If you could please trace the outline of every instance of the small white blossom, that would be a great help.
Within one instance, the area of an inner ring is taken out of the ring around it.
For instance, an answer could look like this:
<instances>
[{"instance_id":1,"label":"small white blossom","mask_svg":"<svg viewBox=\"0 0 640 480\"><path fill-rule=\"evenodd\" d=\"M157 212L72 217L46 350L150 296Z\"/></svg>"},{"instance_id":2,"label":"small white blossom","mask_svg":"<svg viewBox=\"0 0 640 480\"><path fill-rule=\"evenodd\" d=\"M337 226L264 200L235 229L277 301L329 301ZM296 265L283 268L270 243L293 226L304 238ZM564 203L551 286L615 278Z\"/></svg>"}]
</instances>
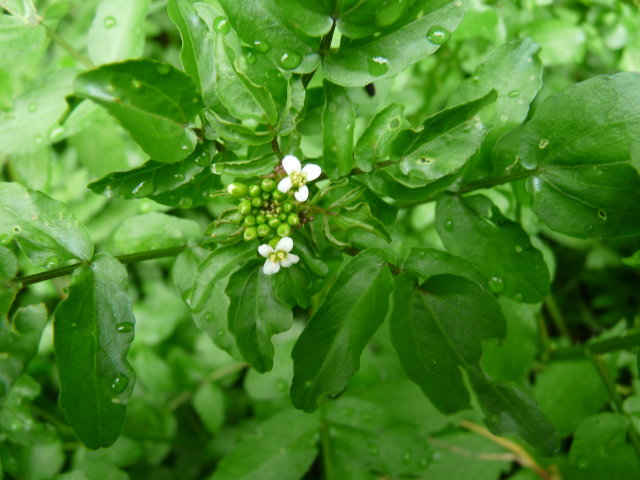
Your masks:
<instances>
[{"instance_id":1,"label":"small white blossom","mask_svg":"<svg viewBox=\"0 0 640 480\"><path fill-rule=\"evenodd\" d=\"M284 267L288 267L298 262L300 258L296 255L289 252L293 249L293 240L289 237L282 237L276 245L275 249L264 243L257 248L260 255L266 258L263 268L263 272L268 275L277 273L280 269L281 265Z\"/></svg>"},{"instance_id":2,"label":"small white blossom","mask_svg":"<svg viewBox=\"0 0 640 480\"><path fill-rule=\"evenodd\" d=\"M309 195L309 190L305 183L317 179L321 174L321 168L315 164L307 164L302 168L301 164L297 157L290 155L286 155L282 161L282 166L287 174L279 183L277 187L280 192L287 193L290 189L294 188L294 196L300 202L306 201Z\"/></svg>"}]
</instances>

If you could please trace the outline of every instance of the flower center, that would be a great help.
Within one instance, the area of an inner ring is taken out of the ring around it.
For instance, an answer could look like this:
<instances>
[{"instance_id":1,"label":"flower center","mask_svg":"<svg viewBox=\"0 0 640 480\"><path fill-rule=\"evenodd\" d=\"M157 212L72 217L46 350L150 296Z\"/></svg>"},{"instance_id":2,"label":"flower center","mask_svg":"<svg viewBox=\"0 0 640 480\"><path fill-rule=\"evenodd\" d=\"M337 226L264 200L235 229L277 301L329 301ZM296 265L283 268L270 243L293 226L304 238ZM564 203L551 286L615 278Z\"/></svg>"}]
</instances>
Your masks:
<instances>
[{"instance_id":1,"label":"flower center","mask_svg":"<svg viewBox=\"0 0 640 480\"><path fill-rule=\"evenodd\" d=\"M294 187L299 187L303 186L306 182L306 174L301 172L294 172L290 174L290 178Z\"/></svg>"},{"instance_id":2,"label":"flower center","mask_svg":"<svg viewBox=\"0 0 640 480\"><path fill-rule=\"evenodd\" d=\"M280 250L269 254L269 258L273 263L277 263L283 261L287 256L287 252Z\"/></svg>"}]
</instances>

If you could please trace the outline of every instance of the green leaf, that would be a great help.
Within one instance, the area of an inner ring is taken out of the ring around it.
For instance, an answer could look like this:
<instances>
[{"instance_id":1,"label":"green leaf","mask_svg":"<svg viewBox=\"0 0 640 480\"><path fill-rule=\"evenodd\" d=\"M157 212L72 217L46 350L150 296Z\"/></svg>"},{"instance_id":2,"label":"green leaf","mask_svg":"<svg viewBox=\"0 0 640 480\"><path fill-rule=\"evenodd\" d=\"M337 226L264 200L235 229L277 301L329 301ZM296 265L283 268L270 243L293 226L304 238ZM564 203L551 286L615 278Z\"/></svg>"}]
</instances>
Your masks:
<instances>
[{"instance_id":1,"label":"green leaf","mask_svg":"<svg viewBox=\"0 0 640 480\"><path fill-rule=\"evenodd\" d=\"M228 321L229 329L235 337L238 348L246 361L259 372L269 371L273 366L274 349L270 339L274 334L286 331L292 327L293 319L291 309L285 304L276 298L271 278L262 272L262 267L251 263L231 275L226 291L230 301L228 313Z\"/></svg>"},{"instance_id":2,"label":"green leaf","mask_svg":"<svg viewBox=\"0 0 640 480\"><path fill-rule=\"evenodd\" d=\"M365 250L347 263L296 343L292 355L294 362L294 376L291 391L291 396L294 406L309 412L318 408L318 399L327 395L334 396L341 392L359 368L360 355L371 337L385 318L392 286L392 277L385 264L383 252L375 250Z\"/></svg>"},{"instance_id":3,"label":"green leaf","mask_svg":"<svg viewBox=\"0 0 640 480\"><path fill-rule=\"evenodd\" d=\"M549 97L542 103L524 129L519 152L522 165L531 170L528 188L533 198L532 210L553 230L578 238L628 236L640 233L640 176L633 166L630 149L640 134L640 98L637 94L640 84L640 73L625 72L610 76L598 76L570 87L559 93Z\"/></svg>"},{"instance_id":4,"label":"green leaf","mask_svg":"<svg viewBox=\"0 0 640 480\"><path fill-rule=\"evenodd\" d=\"M214 112L210 111L206 111L205 116L209 123L215 133L226 140L252 146L261 145L269 143L273 140L275 134L271 131L256 131L242 124L223 119Z\"/></svg>"},{"instance_id":5,"label":"green leaf","mask_svg":"<svg viewBox=\"0 0 640 480\"><path fill-rule=\"evenodd\" d=\"M488 198L479 195L462 199L456 196L445 196L438 201L436 211L436 225L438 233L444 244L451 253L467 259L485 276L492 291L521 302L534 303L540 301L548 293L550 286L549 272L540 251L533 247L529 238L520 225L504 217Z\"/></svg>"},{"instance_id":6,"label":"green leaf","mask_svg":"<svg viewBox=\"0 0 640 480\"><path fill-rule=\"evenodd\" d=\"M312 279L305 269L295 266L289 268L281 269L278 274L272 276L274 292L277 299L287 304L291 307L299 306L305 309L310 306L312 292L311 287ZM295 248L300 249L297 243Z\"/></svg>"},{"instance_id":7,"label":"green leaf","mask_svg":"<svg viewBox=\"0 0 640 480\"><path fill-rule=\"evenodd\" d=\"M404 20L382 31L381 35L368 37L354 41L336 51L331 52L323 58L323 68L326 79L336 84L348 86L362 86L382 79L396 76L410 66L437 50L446 38L457 28L464 14L466 2L459 0L433 2L417 1L402 19Z\"/></svg>"},{"instance_id":8,"label":"green leaf","mask_svg":"<svg viewBox=\"0 0 640 480\"><path fill-rule=\"evenodd\" d=\"M254 434L246 436L231 453L224 457L217 467L210 480L247 480L251 479L270 480L297 480L303 477L313 462L318 453L317 444L319 437L318 431L320 424L317 415L309 415L293 410L285 409L259 424Z\"/></svg>"},{"instance_id":9,"label":"green leaf","mask_svg":"<svg viewBox=\"0 0 640 480\"><path fill-rule=\"evenodd\" d=\"M371 233L391 243L391 238L384 225L379 219L373 216L369 204L365 202L361 202L351 207L344 207L336 217L331 217L331 230L334 231L336 227L343 231L345 241L351 242L353 235L360 231Z\"/></svg>"},{"instance_id":10,"label":"green leaf","mask_svg":"<svg viewBox=\"0 0 640 480\"><path fill-rule=\"evenodd\" d=\"M86 228L78 222L70 208L63 203L53 199L40 192L26 189L17 183L0 183L0 236L6 243L14 239L36 266L53 266L62 261L75 258L84 261L89 261L93 256L93 245Z\"/></svg>"},{"instance_id":11,"label":"green leaf","mask_svg":"<svg viewBox=\"0 0 640 480\"><path fill-rule=\"evenodd\" d=\"M60 381L60 407L81 441L91 449L112 445L120 434L124 423L127 402L132 391L135 379L133 371L126 360L127 351L133 338L135 321L130 300L127 294L127 270L114 258L101 252L90 265L80 267L74 275L68 297L59 304L55 311L54 332L54 344Z\"/></svg>"},{"instance_id":12,"label":"green leaf","mask_svg":"<svg viewBox=\"0 0 640 480\"><path fill-rule=\"evenodd\" d=\"M268 153L255 158L241 159L230 155L226 156L222 154L214 157L214 162L211 167L211 173L218 174L223 174L232 176L236 178L254 178L259 176L268 174L273 172L275 167L280 161L277 155L273 153Z\"/></svg>"},{"instance_id":13,"label":"green leaf","mask_svg":"<svg viewBox=\"0 0 640 480\"><path fill-rule=\"evenodd\" d=\"M416 2L390 2L383 0L369 0L364 2L349 0L340 0L337 6L337 26L340 31L345 37L354 38L362 38L373 34L393 24L401 18L409 6Z\"/></svg>"},{"instance_id":14,"label":"green leaf","mask_svg":"<svg viewBox=\"0 0 640 480\"><path fill-rule=\"evenodd\" d=\"M131 170L110 173L104 177L88 185L91 190L108 198L114 197L127 199L142 198L150 198L159 203L175 207L190 208L207 203L210 199L210 193L219 190L222 186L217 177L210 174L209 165L210 159L204 148L199 146L189 157L181 161L169 164L150 160L139 167Z\"/></svg>"},{"instance_id":15,"label":"green leaf","mask_svg":"<svg viewBox=\"0 0 640 480\"><path fill-rule=\"evenodd\" d=\"M0 318L0 399L5 396L17 378L25 372L30 362L37 352L41 335L47 321L47 312L43 303L20 308L15 313L10 322Z\"/></svg>"},{"instance_id":16,"label":"green leaf","mask_svg":"<svg viewBox=\"0 0 640 480\"><path fill-rule=\"evenodd\" d=\"M148 213L127 218L114 233L113 238L114 244L119 254L127 254L173 247L185 245L191 241L198 240L202 234L200 227L197 222L158 212L150 212Z\"/></svg>"},{"instance_id":17,"label":"green leaf","mask_svg":"<svg viewBox=\"0 0 640 480\"><path fill-rule=\"evenodd\" d=\"M87 46L90 59L96 64L110 63L132 58L140 57L143 53L145 37L145 21L151 0L141 0L133 2L126 0L104 0L100 2L87 37Z\"/></svg>"},{"instance_id":18,"label":"green leaf","mask_svg":"<svg viewBox=\"0 0 640 480\"><path fill-rule=\"evenodd\" d=\"M216 70L214 57L209 53L213 51L213 40L210 28L199 15L195 7L188 0L170 0L167 5L167 9L169 16L178 29L182 40L180 59L185 72L193 78L204 99L205 105L211 105L215 104L217 97L215 89Z\"/></svg>"},{"instance_id":19,"label":"green leaf","mask_svg":"<svg viewBox=\"0 0 640 480\"><path fill-rule=\"evenodd\" d=\"M18 264L17 259L13 251L5 247L0 245L0 280L12 279L16 276L18 268Z\"/></svg>"},{"instance_id":20,"label":"green leaf","mask_svg":"<svg viewBox=\"0 0 640 480\"><path fill-rule=\"evenodd\" d=\"M5 61L12 62L19 61L20 57L24 58L40 49L44 44L46 37L46 33L43 27L35 23L30 23L27 19L3 14L0 17L0 54Z\"/></svg>"},{"instance_id":21,"label":"green leaf","mask_svg":"<svg viewBox=\"0 0 640 480\"><path fill-rule=\"evenodd\" d=\"M621 479L637 477L640 473L640 462L636 451L627 441L627 433L630 427L628 419L621 415L608 412L602 412L587 419L579 425L574 434L569 455L570 462L577 470L575 478L581 478L592 480L602 478Z\"/></svg>"},{"instance_id":22,"label":"green leaf","mask_svg":"<svg viewBox=\"0 0 640 480\"><path fill-rule=\"evenodd\" d=\"M345 176L350 173L353 165L353 152L355 121L355 113L353 104L345 89L325 81L324 86L326 97L326 103L322 118L323 144L323 165L330 176Z\"/></svg>"},{"instance_id":23,"label":"green leaf","mask_svg":"<svg viewBox=\"0 0 640 480\"><path fill-rule=\"evenodd\" d=\"M404 106L399 104L393 103L376 114L371 120L369 124L358 140L354 152L355 166L365 172L371 172L376 164L388 158L391 148L392 143L400 132L400 128L403 122L403 116Z\"/></svg>"},{"instance_id":24,"label":"green leaf","mask_svg":"<svg viewBox=\"0 0 640 480\"><path fill-rule=\"evenodd\" d=\"M325 2L321 1L300 2L297 0L272 0L262 3L273 12L275 16L283 20L287 23L287 27L290 28L299 36L321 37L329 32L333 24L332 12L329 6Z\"/></svg>"},{"instance_id":25,"label":"green leaf","mask_svg":"<svg viewBox=\"0 0 640 480\"><path fill-rule=\"evenodd\" d=\"M224 424L225 416L225 398L222 390L215 383L203 383L197 389L194 394L192 401L193 407L208 431L213 434L217 434Z\"/></svg>"},{"instance_id":26,"label":"green leaf","mask_svg":"<svg viewBox=\"0 0 640 480\"><path fill-rule=\"evenodd\" d=\"M257 254L257 245L253 242L241 242L237 244L221 247L212 252L198 265L196 277L191 296L190 303L191 308L197 312L203 308L216 282L226 277L252 259L256 258Z\"/></svg>"},{"instance_id":27,"label":"green leaf","mask_svg":"<svg viewBox=\"0 0 640 480\"><path fill-rule=\"evenodd\" d=\"M229 17L229 21L242 40L250 45L255 47L259 55L265 55L276 65L284 69L293 71L297 73L305 73L313 71L318 67L320 58L316 51L319 46L319 40L306 36L289 25L288 20L282 16L285 9L276 7L277 0L249 0L239 3L234 0L221 0L220 3Z\"/></svg>"},{"instance_id":28,"label":"green leaf","mask_svg":"<svg viewBox=\"0 0 640 480\"><path fill-rule=\"evenodd\" d=\"M196 135L192 129L193 123L202 106L200 96L191 78L171 65L155 61L143 59L107 65L79 74L74 85L76 95L90 99L106 108L122 125L142 148L148 154L155 160L168 163L176 162L185 158L195 149L197 141Z\"/></svg>"},{"instance_id":29,"label":"green leaf","mask_svg":"<svg viewBox=\"0 0 640 480\"><path fill-rule=\"evenodd\" d=\"M452 255L450 253L429 248L412 248L409 255L403 264L403 269L417 275L423 280L438 275L447 274L461 276L469 280L476 282L482 286L486 286L487 281L482 275L470 262L463 258Z\"/></svg>"}]
</instances>

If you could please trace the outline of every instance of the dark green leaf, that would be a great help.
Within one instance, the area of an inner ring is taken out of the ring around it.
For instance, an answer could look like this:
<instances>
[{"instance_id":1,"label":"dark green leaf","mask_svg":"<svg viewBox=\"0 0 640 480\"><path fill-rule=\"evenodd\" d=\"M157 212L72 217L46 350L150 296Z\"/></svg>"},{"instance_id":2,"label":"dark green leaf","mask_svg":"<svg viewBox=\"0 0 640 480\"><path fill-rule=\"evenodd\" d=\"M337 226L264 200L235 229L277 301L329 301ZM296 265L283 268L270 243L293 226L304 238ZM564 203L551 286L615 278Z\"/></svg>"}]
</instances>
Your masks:
<instances>
[{"instance_id":1,"label":"dark green leaf","mask_svg":"<svg viewBox=\"0 0 640 480\"><path fill-rule=\"evenodd\" d=\"M237 345L245 360L259 372L269 371L273 366L273 358L274 352L271 338L274 334L284 332L291 328L293 319L290 307L277 299L273 287L270 277L262 272L262 267L250 264L231 275L226 291L230 301L228 313L228 321L229 329L235 336Z\"/></svg>"},{"instance_id":2,"label":"dark green leaf","mask_svg":"<svg viewBox=\"0 0 640 480\"><path fill-rule=\"evenodd\" d=\"M539 302L548 292L550 287L549 273L541 253L531 245L530 239L520 225L504 217L488 198L480 195L463 199L456 196L446 196L438 201L436 212L436 224L440 238L451 253L467 259L485 276L492 291L516 300L531 303Z\"/></svg>"},{"instance_id":3,"label":"dark green leaf","mask_svg":"<svg viewBox=\"0 0 640 480\"><path fill-rule=\"evenodd\" d=\"M47 320L47 311L43 304L32 305L18 309L9 322L0 317L0 399L4 397L18 377L25 372L31 360L37 352L42 332Z\"/></svg>"},{"instance_id":4,"label":"dark green leaf","mask_svg":"<svg viewBox=\"0 0 640 480\"><path fill-rule=\"evenodd\" d=\"M83 73L77 77L75 84L75 92L78 96L90 99L106 108L132 136L145 152L157 161L170 163L185 159L195 148L198 139L191 127L202 106L201 98L191 78L171 65L151 60L132 60L125 62L107 65Z\"/></svg>"},{"instance_id":5,"label":"dark green leaf","mask_svg":"<svg viewBox=\"0 0 640 480\"><path fill-rule=\"evenodd\" d=\"M270 480L297 480L303 477L313 462L317 454L317 445L319 438L318 430L320 425L317 415L310 415L287 409L280 412L259 424L254 434L243 439L234 450L219 463L211 480L247 480L251 479Z\"/></svg>"},{"instance_id":6,"label":"dark green leaf","mask_svg":"<svg viewBox=\"0 0 640 480\"><path fill-rule=\"evenodd\" d=\"M277 299L287 304L291 307L299 306L306 309L310 306L311 288L311 278L305 269L296 266L289 268L281 269L277 275L273 275L273 288ZM296 243L296 248L298 251L298 246Z\"/></svg>"},{"instance_id":7,"label":"dark green leaf","mask_svg":"<svg viewBox=\"0 0 640 480\"><path fill-rule=\"evenodd\" d=\"M355 113L353 104L345 89L341 87L325 81L324 86L326 97L326 103L322 118L323 140L323 160L325 168L330 176L344 176L350 174L353 164L353 152L355 121Z\"/></svg>"},{"instance_id":8,"label":"dark green leaf","mask_svg":"<svg viewBox=\"0 0 640 480\"><path fill-rule=\"evenodd\" d=\"M411 65L437 50L450 33L456 29L464 14L466 3L460 0L442 1L435 2L418 1L400 22L385 30L378 36L372 36L351 42L347 46L328 54L323 60L323 68L326 78L336 84L348 86L362 86L381 79L395 76Z\"/></svg>"},{"instance_id":9,"label":"dark green leaf","mask_svg":"<svg viewBox=\"0 0 640 480\"><path fill-rule=\"evenodd\" d=\"M206 111L205 116L215 133L226 140L246 145L262 145L271 142L275 136L272 131L255 131L240 123L236 123L222 118L212 111Z\"/></svg>"},{"instance_id":10,"label":"dark green leaf","mask_svg":"<svg viewBox=\"0 0 640 480\"><path fill-rule=\"evenodd\" d=\"M382 252L375 250L366 250L355 257L345 266L320 306L299 338L292 353L294 361L294 376L291 392L291 397L295 407L309 412L318 408L318 399L327 395L334 396L341 392L359 368L360 355L366 344L385 318L392 284L392 277L385 263Z\"/></svg>"},{"instance_id":11,"label":"dark green leaf","mask_svg":"<svg viewBox=\"0 0 640 480\"><path fill-rule=\"evenodd\" d=\"M135 380L133 371L127 362L126 357L129 345L133 339L135 320L127 292L127 274L125 269L116 259L100 252L90 266L81 266L74 275L68 297L59 304L55 311L54 334L54 343L60 380L60 406L69 422L82 442L91 449L112 445L120 434L124 421L127 403Z\"/></svg>"},{"instance_id":12,"label":"dark green leaf","mask_svg":"<svg viewBox=\"0 0 640 480\"><path fill-rule=\"evenodd\" d=\"M0 236L5 244L14 238L35 265L52 267L62 261L74 258L85 261L91 260L93 253L93 246L86 227L78 222L70 208L63 203L53 199L40 192L26 189L17 183L0 183Z\"/></svg>"},{"instance_id":13,"label":"dark green leaf","mask_svg":"<svg viewBox=\"0 0 640 480\"><path fill-rule=\"evenodd\" d=\"M369 204L365 202L361 202L354 206L350 207L344 207L335 217L331 217L332 232L337 227L343 231L345 240L350 241L353 234L360 230L373 234L391 243L391 239L383 223L375 217L372 214Z\"/></svg>"},{"instance_id":14,"label":"dark green leaf","mask_svg":"<svg viewBox=\"0 0 640 480\"><path fill-rule=\"evenodd\" d=\"M520 147L521 163L532 171L528 186L533 198L533 210L551 229L576 237L614 237L640 234L640 176L632 164L631 147L640 135L640 97L636 94L640 88L640 73L625 72L610 76L599 76L577 84L545 100L525 127Z\"/></svg>"},{"instance_id":15,"label":"dark green leaf","mask_svg":"<svg viewBox=\"0 0 640 480\"><path fill-rule=\"evenodd\" d=\"M452 255L450 253L429 248L413 248L403 264L403 269L417 275L423 280L438 275L447 274L461 276L473 281L483 286L486 286L487 281L477 269L470 263L466 259Z\"/></svg>"},{"instance_id":16,"label":"dark green leaf","mask_svg":"<svg viewBox=\"0 0 640 480\"><path fill-rule=\"evenodd\" d=\"M404 106L399 104L391 104L375 115L371 120L369 124L358 140L354 153L355 163L356 167L365 172L369 172L373 170L375 164L386 159L390 154L392 142L400 132L400 128L403 122L403 116Z\"/></svg>"},{"instance_id":17,"label":"dark green leaf","mask_svg":"<svg viewBox=\"0 0 640 480\"><path fill-rule=\"evenodd\" d=\"M299 36L319 37L328 33L333 25L332 12L330 8L325 2L316 0L305 2L301 2L297 0L275 0L263 1L267 9L268 8L279 18L284 19L289 27Z\"/></svg>"}]
</instances>

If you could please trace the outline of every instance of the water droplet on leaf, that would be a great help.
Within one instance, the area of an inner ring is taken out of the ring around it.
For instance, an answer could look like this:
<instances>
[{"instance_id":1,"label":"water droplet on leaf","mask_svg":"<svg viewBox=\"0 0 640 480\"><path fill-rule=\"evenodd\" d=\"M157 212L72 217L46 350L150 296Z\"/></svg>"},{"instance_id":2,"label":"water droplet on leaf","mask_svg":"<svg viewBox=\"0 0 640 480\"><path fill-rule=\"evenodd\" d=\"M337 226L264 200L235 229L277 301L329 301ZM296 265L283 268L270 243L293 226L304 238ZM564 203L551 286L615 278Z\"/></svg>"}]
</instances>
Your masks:
<instances>
[{"instance_id":1,"label":"water droplet on leaf","mask_svg":"<svg viewBox=\"0 0 640 480\"><path fill-rule=\"evenodd\" d=\"M504 281L501 277L494 276L490 278L489 282L489 286L490 290L494 293L500 293L504 290L505 286Z\"/></svg>"},{"instance_id":2,"label":"water droplet on leaf","mask_svg":"<svg viewBox=\"0 0 640 480\"><path fill-rule=\"evenodd\" d=\"M293 69L299 66L302 61L302 57L298 54L294 52L284 52L279 59L279 63L282 68L289 69Z\"/></svg>"},{"instance_id":3,"label":"water droplet on leaf","mask_svg":"<svg viewBox=\"0 0 640 480\"><path fill-rule=\"evenodd\" d=\"M104 20L103 24L106 29L109 29L114 27L117 25L117 21L115 17L111 16L107 16Z\"/></svg>"},{"instance_id":4,"label":"water droplet on leaf","mask_svg":"<svg viewBox=\"0 0 640 480\"><path fill-rule=\"evenodd\" d=\"M155 190L155 186L151 180L143 180L132 190L132 194L137 197L141 198L151 194Z\"/></svg>"},{"instance_id":5,"label":"water droplet on leaf","mask_svg":"<svg viewBox=\"0 0 640 480\"><path fill-rule=\"evenodd\" d=\"M15 235L16 234L20 233L22 229L21 228L19 225L16 225L12 227L12 230Z\"/></svg>"},{"instance_id":6,"label":"water droplet on leaf","mask_svg":"<svg viewBox=\"0 0 640 480\"><path fill-rule=\"evenodd\" d=\"M436 45L441 45L445 43L448 39L451 33L446 29L438 26L434 26L428 29L427 35L427 39L432 43Z\"/></svg>"},{"instance_id":7,"label":"water droplet on leaf","mask_svg":"<svg viewBox=\"0 0 640 480\"><path fill-rule=\"evenodd\" d=\"M400 120L397 118L396 118L392 120L391 121L389 125L390 129L395 129L399 127L400 125Z\"/></svg>"},{"instance_id":8,"label":"water droplet on leaf","mask_svg":"<svg viewBox=\"0 0 640 480\"><path fill-rule=\"evenodd\" d=\"M119 333L128 333L134 330L134 326L132 323L128 322L122 322L124 323L119 323L116 327L116 331Z\"/></svg>"},{"instance_id":9,"label":"water droplet on leaf","mask_svg":"<svg viewBox=\"0 0 640 480\"><path fill-rule=\"evenodd\" d=\"M245 57L247 64L251 65L255 63L256 61L256 56L254 52L250 50L245 53Z\"/></svg>"},{"instance_id":10,"label":"water droplet on leaf","mask_svg":"<svg viewBox=\"0 0 640 480\"><path fill-rule=\"evenodd\" d=\"M282 379L280 379L275 382L275 389L280 392L283 392L287 390L288 385L286 381Z\"/></svg>"},{"instance_id":11,"label":"water droplet on leaf","mask_svg":"<svg viewBox=\"0 0 640 480\"><path fill-rule=\"evenodd\" d=\"M213 25L213 29L218 32L221 33L225 34L229 32L230 30L230 25L227 18L222 16L219 16L214 20Z\"/></svg>"},{"instance_id":12,"label":"water droplet on leaf","mask_svg":"<svg viewBox=\"0 0 640 480\"><path fill-rule=\"evenodd\" d=\"M386 58L379 56L376 56L368 58L368 72L373 76L380 76L385 74L389 69L389 62Z\"/></svg>"},{"instance_id":13,"label":"water droplet on leaf","mask_svg":"<svg viewBox=\"0 0 640 480\"><path fill-rule=\"evenodd\" d=\"M129 382L129 378L122 373L117 373L114 378L112 382L111 389L113 393L118 394L123 393L126 388Z\"/></svg>"},{"instance_id":14,"label":"water droplet on leaf","mask_svg":"<svg viewBox=\"0 0 640 480\"><path fill-rule=\"evenodd\" d=\"M253 44L257 51L261 53L267 53L270 49L271 47L269 43L258 40L254 40Z\"/></svg>"},{"instance_id":15,"label":"water droplet on leaf","mask_svg":"<svg viewBox=\"0 0 640 480\"><path fill-rule=\"evenodd\" d=\"M58 127L53 128L50 133L49 135L50 139L52 142L56 142L62 139L64 135L65 131L63 127L60 126L56 126Z\"/></svg>"},{"instance_id":16,"label":"water droplet on leaf","mask_svg":"<svg viewBox=\"0 0 640 480\"><path fill-rule=\"evenodd\" d=\"M449 231L449 232L453 231L454 227L453 221L449 219L445 221L444 226L445 230Z\"/></svg>"}]
</instances>

